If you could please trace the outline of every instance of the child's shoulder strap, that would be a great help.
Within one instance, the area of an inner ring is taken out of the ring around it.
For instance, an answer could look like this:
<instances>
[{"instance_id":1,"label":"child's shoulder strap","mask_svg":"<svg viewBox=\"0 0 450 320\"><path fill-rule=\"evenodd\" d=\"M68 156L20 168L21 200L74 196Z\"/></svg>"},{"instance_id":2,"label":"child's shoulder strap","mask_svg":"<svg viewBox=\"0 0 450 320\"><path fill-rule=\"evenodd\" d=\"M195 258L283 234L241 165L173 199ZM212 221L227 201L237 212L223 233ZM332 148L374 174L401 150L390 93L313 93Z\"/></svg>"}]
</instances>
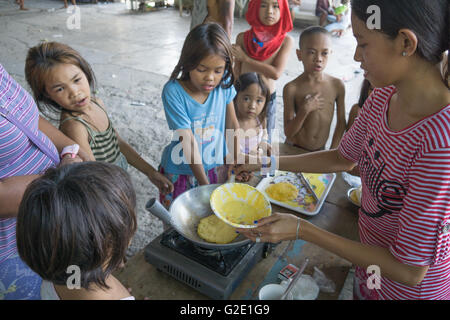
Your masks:
<instances>
[{"instance_id":1,"label":"child's shoulder strap","mask_svg":"<svg viewBox=\"0 0 450 320\"><path fill-rule=\"evenodd\" d=\"M102 106L101 105L101 104L97 102L98 101L94 99L90 100L95 103L99 108L103 110L108 118L109 120L109 117L104 107Z\"/></svg>"},{"instance_id":2,"label":"child's shoulder strap","mask_svg":"<svg viewBox=\"0 0 450 320\"><path fill-rule=\"evenodd\" d=\"M89 123L80 117L76 116L70 116L64 119L60 122L60 126L67 121L72 120L78 121L84 125L87 131L90 138L93 139L95 136L95 131L90 127Z\"/></svg>"}]
</instances>

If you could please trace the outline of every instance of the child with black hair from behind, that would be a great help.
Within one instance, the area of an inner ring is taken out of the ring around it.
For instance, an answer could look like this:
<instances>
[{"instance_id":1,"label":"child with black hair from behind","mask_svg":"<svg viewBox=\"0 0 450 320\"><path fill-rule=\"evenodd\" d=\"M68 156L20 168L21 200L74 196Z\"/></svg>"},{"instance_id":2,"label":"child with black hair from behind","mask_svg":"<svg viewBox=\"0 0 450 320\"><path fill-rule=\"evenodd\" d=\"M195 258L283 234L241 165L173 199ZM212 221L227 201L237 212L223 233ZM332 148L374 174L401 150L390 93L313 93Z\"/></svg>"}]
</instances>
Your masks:
<instances>
[{"instance_id":1,"label":"child with black hair from behind","mask_svg":"<svg viewBox=\"0 0 450 320\"><path fill-rule=\"evenodd\" d=\"M19 208L17 228L17 244L19 255L27 265L43 279L41 287L41 299L46 300L134 300L125 287L111 273L121 265L137 225L135 212L136 198L130 177L126 171L115 165L103 162L84 162L50 169L41 177L33 181L26 190ZM79 272L78 282L74 277L78 268Z\"/></svg>"},{"instance_id":2,"label":"child with black hair from behind","mask_svg":"<svg viewBox=\"0 0 450 320\"><path fill-rule=\"evenodd\" d=\"M346 125L345 118L345 86L343 81L330 75L325 72L329 57L332 53L330 33L324 28L317 26L313 26L305 29L301 34L299 40L299 47L296 51L298 60L302 62L304 70L302 74L285 85L283 89L284 115L284 132L286 136L286 143L308 151L324 150L329 137L333 118L336 112L336 124L329 149L336 148L344 133Z\"/></svg>"}]
</instances>

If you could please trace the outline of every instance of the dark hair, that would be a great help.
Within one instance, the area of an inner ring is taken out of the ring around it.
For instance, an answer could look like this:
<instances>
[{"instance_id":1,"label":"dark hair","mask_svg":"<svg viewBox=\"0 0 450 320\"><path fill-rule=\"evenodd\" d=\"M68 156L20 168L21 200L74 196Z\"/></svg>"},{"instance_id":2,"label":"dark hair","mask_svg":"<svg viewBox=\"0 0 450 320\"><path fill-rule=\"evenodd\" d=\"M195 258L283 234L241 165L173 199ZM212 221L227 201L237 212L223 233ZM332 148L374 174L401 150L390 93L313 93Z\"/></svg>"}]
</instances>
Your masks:
<instances>
[{"instance_id":1,"label":"dark hair","mask_svg":"<svg viewBox=\"0 0 450 320\"><path fill-rule=\"evenodd\" d=\"M366 79L364 79L361 86L360 95L358 103L359 107L362 108L365 102L369 96L369 91L371 88L372 87L370 82Z\"/></svg>"},{"instance_id":2,"label":"dark hair","mask_svg":"<svg viewBox=\"0 0 450 320\"><path fill-rule=\"evenodd\" d=\"M269 89L259 74L255 72L245 73L240 75L240 76L235 83L235 88L237 93L234 99L234 105L237 115L237 100L239 92L246 90L250 85L254 84L258 84L261 89L262 94L265 96L265 103L263 109L260 114L259 118L261 122L266 118L267 108L268 102L269 104L271 94Z\"/></svg>"},{"instance_id":3,"label":"dark hair","mask_svg":"<svg viewBox=\"0 0 450 320\"><path fill-rule=\"evenodd\" d=\"M230 39L224 29L218 23L205 23L197 26L189 32L184 42L179 60L171 75L170 80L178 79L183 81L190 79L189 72L195 69L206 56L213 55L220 55L226 62L224 75L220 83L224 89L232 86L234 82L234 78L232 66L233 66L233 55L232 55Z\"/></svg>"},{"instance_id":4,"label":"dark hair","mask_svg":"<svg viewBox=\"0 0 450 320\"><path fill-rule=\"evenodd\" d=\"M307 28L300 34L299 41L299 47L302 48L302 44L306 38L307 38L313 35L319 34L323 34L329 36L330 36L330 33L324 28L320 26L312 26Z\"/></svg>"},{"instance_id":5,"label":"dark hair","mask_svg":"<svg viewBox=\"0 0 450 320\"><path fill-rule=\"evenodd\" d=\"M442 68L442 74L444 78L444 82L447 81L447 85L450 89L450 73L449 66L450 54L450 50L449 50L443 55L447 57L446 61L443 61Z\"/></svg>"},{"instance_id":6,"label":"dark hair","mask_svg":"<svg viewBox=\"0 0 450 320\"><path fill-rule=\"evenodd\" d=\"M135 213L136 197L129 175L121 168L112 164L101 162L84 162L48 169L43 176L35 180L27 187L19 208L16 233L18 251L22 260L41 277L58 285L66 285L68 277L67 268L73 264L81 269L81 286L87 290L92 282L108 289L105 280L122 262L131 239L136 229L136 217Z\"/></svg>"},{"instance_id":7,"label":"dark hair","mask_svg":"<svg viewBox=\"0 0 450 320\"><path fill-rule=\"evenodd\" d=\"M381 32L392 38L396 37L400 29L405 28L414 32L418 39L417 54L422 58L434 65L438 64L443 58L443 53L450 48L450 0L400 0L391 1L381 0L351 0L352 11L361 21L367 21L371 14L367 12L367 8L372 5L379 6L381 13ZM449 73L448 69L444 77L448 80ZM444 81L448 87L448 81Z\"/></svg>"},{"instance_id":8,"label":"dark hair","mask_svg":"<svg viewBox=\"0 0 450 320\"><path fill-rule=\"evenodd\" d=\"M25 66L25 73L26 79L33 93L34 98L40 111L47 115L50 110L51 113L65 111L70 113L70 111L66 110L49 98L45 86L46 79L53 68L60 64L73 64L83 71L89 83L92 93L95 93L96 87L96 79L91 67L87 61L75 50L65 44L56 42L43 42L38 45L29 49L27 54Z\"/></svg>"}]
</instances>

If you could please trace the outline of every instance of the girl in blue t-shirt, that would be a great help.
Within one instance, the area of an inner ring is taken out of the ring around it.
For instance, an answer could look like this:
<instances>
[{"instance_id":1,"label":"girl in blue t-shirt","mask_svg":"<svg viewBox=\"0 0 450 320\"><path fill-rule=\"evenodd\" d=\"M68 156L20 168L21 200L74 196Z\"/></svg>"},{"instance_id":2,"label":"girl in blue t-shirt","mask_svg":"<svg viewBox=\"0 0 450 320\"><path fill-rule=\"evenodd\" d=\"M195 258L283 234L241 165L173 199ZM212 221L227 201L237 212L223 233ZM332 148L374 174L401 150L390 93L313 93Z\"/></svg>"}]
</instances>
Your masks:
<instances>
[{"instance_id":1,"label":"girl in blue t-shirt","mask_svg":"<svg viewBox=\"0 0 450 320\"><path fill-rule=\"evenodd\" d=\"M226 169L224 165L224 158L227 154L225 135L225 129L237 129L239 126L234 109L233 100L236 94L233 83L231 43L226 33L221 26L215 23L210 23L197 26L186 37L179 60L169 80L165 85L162 94L162 99L169 128L174 134L171 143L164 149L159 170L174 183L174 191L167 195L160 195L160 202L169 207L171 202L183 192L196 186L224 182L226 178ZM230 138L235 141L234 134L230 134ZM237 143L234 143L233 150L235 152Z\"/></svg>"}]
</instances>

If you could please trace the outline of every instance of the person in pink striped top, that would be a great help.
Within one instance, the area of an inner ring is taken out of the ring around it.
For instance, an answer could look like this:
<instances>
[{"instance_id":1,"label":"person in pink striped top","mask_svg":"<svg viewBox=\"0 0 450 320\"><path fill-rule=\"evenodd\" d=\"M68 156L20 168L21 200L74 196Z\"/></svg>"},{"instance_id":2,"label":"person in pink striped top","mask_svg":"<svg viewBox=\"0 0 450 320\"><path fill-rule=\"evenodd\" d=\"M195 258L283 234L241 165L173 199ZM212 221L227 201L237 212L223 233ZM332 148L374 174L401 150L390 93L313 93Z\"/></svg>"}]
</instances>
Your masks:
<instances>
[{"instance_id":1,"label":"person in pink striped top","mask_svg":"<svg viewBox=\"0 0 450 320\"><path fill-rule=\"evenodd\" d=\"M450 90L443 78L439 66L449 45L450 3L446 0L398 0L394 1L374 0L352 0L352 25L357 44L354 59L361 63L365 78L376 88L366 101L357 119L336 149L288 157L280 157L277 164L281 170L300 172L337 172L350 170L357 164L360 170L362 185L362 200L358 222L360 242L349 240L321 229L295 215L275 213L258 221L256 229L237 230L252 240L272 242L297 238L314 243L346 259L355 265L354 299L450 299ZM246 165L236 168L237 172L258 170L262 165ZM367 9L374 5L380 9L373 11ZM369 270L379 270L374 276Z\"/></svg>"},{"instance_id":2,"label":"person in pink striped top","mask_svg":"<svg viewBox=\"0 0 450 320\"><path fill-rule=\"evenodd\" d=\"M35 179L48 168L57 165L51 158L59 159L59 154L65 146L73 145L74 141L66 137L49 122L40 116L36 105L33 99L6 71L0 63L0 299L40 299L40 293L41 279L25 265L18 255L16 244L16 218L20 202L24 192L29 183ZM46 148L46 153L32 142L23 131L6 118L6 114L12 115L41 140ZM88 159L87 154L80 149L79 156L84 159ZM78 157L73 159L65 159L64 163L82 160Z\"/></svg>"}]
</instances>

